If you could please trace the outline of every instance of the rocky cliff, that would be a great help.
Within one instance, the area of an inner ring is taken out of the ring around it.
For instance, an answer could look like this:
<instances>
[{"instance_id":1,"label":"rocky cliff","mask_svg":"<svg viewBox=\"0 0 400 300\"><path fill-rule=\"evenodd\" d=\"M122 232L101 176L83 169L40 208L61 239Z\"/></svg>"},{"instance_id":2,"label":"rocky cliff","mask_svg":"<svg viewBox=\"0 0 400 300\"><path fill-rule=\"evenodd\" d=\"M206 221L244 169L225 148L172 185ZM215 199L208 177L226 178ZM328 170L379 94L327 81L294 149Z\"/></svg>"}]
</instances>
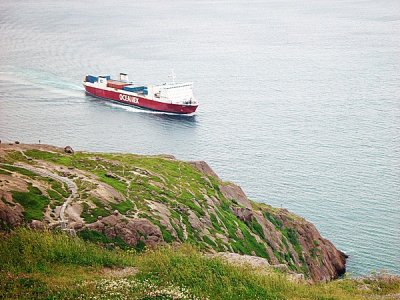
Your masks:
<instances>
[{"instance_id":1,"label":"rocky cliff","mask_svg":"<svg viewBox=\"0 0 400 300\"><path fill-rule=\"evenodd\" d=\"M230 252L265 258L272 265L286 265L289 270L302 274L314 281L325 281L336 278L345 272L346 256L331 243L320 235L314 225L284 209L279 209L249 200L240 187L234 184L223 182L205 162L185 162L177 160L170 156L142 156L130 154L112 154L79 152L43 145L0 145L0 225L4 230L25 224L35 228L62 228L76 233L86 239L120 247L134 247L139 250L145 247L154 247L163 243L191 243L206 252Z\"/></svg>"}]
</instances>

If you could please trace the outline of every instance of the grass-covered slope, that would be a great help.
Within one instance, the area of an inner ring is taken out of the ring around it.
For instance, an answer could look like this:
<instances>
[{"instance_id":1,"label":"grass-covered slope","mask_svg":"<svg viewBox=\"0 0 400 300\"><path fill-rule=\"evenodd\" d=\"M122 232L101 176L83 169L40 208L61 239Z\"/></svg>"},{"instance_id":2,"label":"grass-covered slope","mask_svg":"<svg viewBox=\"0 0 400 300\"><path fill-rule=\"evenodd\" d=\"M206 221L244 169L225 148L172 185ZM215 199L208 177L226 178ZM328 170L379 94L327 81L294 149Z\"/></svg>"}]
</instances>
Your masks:
<instances>
[{"instance_id":1,"label":"grass-covered slope","mask_svg":"<svg viewBox=\"0 0 400 300\"><path fill-rule=\"evenodd\" d=\"M21 228L9 233L3 233L0 237L0 299L154 299L216 299L220 300L251 299L339 299L395 299L400 292L400 278L384 275L372 276L361 279L342 279L335 281L310 285L306 283L295 283L289 280L283 275L276 272L268 273L260 269L253 269L247 266L232 266L219 259L206 257L188 243L173 248L165 246L139 253L131 250L107 249L60 232L36 231Z\"/></svg>"},{"instance_id":2,"label":"grass-covered slope","mask_svg":"<svg viewBox=\"0 0 400 300\"><path fill-rule=\"evenodd\" d=\"M334 279L345 271L345 255L339 251L328 241L322 238L314 226L303 219L286 211L250 201L239 187L231 183L222 182L204 162L189 163L162 156L142 156L130 154L113 154L76 152L70 155L58 148L40 145L3 145L0 148L0 225L5 229L27 224L37 228L59 228L61 219L65 218L64 225L84 239L124 249L133 248L139 250L165 243L189 243L202 251L232 252L263 257L272 265L285 264L292 272L301 273L314 281ZM62 208L64 203L65 213Z\"/></svg>"}]
</instances>

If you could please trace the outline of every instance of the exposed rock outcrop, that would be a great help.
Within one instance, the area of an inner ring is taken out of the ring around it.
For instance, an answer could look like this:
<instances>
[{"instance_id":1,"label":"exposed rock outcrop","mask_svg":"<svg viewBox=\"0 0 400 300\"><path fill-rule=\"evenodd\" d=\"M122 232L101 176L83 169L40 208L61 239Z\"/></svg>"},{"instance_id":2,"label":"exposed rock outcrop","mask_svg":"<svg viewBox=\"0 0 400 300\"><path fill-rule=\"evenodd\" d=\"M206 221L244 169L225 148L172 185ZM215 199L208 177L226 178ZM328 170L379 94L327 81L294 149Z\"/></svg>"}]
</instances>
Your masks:
<instances>
[{"instance_id":1,"label":"exposed rock outcrop","mask_svg":"<svg viewBox=\"0 0 400 300\"><path fill-rule=\"evenodd\" d=\"M270 255L270 262L277 265L280 261L276 254L279 253L289 252L291 262L295 265L301 266L302 265L308 269L310 278L315 281L328 281L336 278L345 273L346 269L346 259L348 256L338 249L329 241L322 237L314 225L299 217L292 214L285 209L272 209L266 205L251 203L240 187L232 183L219 185L221 193L228 199L232 200L242 206L231 206L232 211L237 218L249 225L253 222L258 223L264 239L272 251L267 250ZM193 165L209 177L212 173L211 168L204 162L199 162ZM237 234L241 240L242 234Z\"/></svg>"},{"instance_id":2,"label":"exposed rock outcrop","mask_svg":"<svg viewBox=\"0 0 400 300\"><path fill-rule=\"evenodd\" d=\"M240 187L232 183L228 183L226 184L221 184L219 187L221 192L225 198L234 200L239 204L243 206L248 209L252 209L252 207L251 203L243 191Z\"/></svg>"},{"instance_id":3,"label":"exposed rock outcrop","mask_svg":"<svg viewBox=\"0 0 400 300\"><path fill-rule=\"evenodd\" d=\"M13 202L11 194L0 190L0 229L3 228L5 229L20 226L24 223L24 218L23 214L24 210L20 204Z\"/></svg>"},{"instance_id":4,"label":"exposed rock outcrop","mask_svg":"<svg viewBox=\"0 0 400 300\"><path fill-rule=\"evenodd\" d=\"M254 213L251 209L247 208L237 207L233 207L232 210L235 215L236 216L242 221L246 222L247 223L251 223L253 219L254 215Z\"/></svg>"},{"instance_id":5,"label":"exposed rock outcrop","mask_svg":"<svg viewBox=\"0 0 400 300\"><path fill-rule=\"evenodd\" d=\"M206 162L202 161L190 161L189 164L190 164L206 175L209 176L216 178L220 180L218 176Z\"/></svg>"},{"instance_id":6,"label":"exposed rock outcrop","mask_svg":"<svg viewBox=\"0 0 400 300\"><path fill-rule=\"evenodd\" d=\"M85 229L93 230L105 234L109 239L122 238L125 243L130 246L137 246L141 240L148 247L153 248L164 240L160 229L148 220L146 219L129 219L117 213L115 213L107 217L102 218L93 223L86 226Z\"/></svg>"},{"instance_id":7,"label":"exposed rock outcrop","mask_svg":"<svg viewBox=\"0 0 400 300\"><path fill-rule=\"evenodd\" d=\"M322 238L320 234L314 225L308 222L292 222L291 224L283 218L282 219L284 226L291 226L297 233L302 250L305 254L306 264L308 265L312 279L320 281L328 281L337 277L345 273L346 269L345 267L347 255L341 251L336 249L334 245L329 240Z\"/></svg>"}]
</instances>

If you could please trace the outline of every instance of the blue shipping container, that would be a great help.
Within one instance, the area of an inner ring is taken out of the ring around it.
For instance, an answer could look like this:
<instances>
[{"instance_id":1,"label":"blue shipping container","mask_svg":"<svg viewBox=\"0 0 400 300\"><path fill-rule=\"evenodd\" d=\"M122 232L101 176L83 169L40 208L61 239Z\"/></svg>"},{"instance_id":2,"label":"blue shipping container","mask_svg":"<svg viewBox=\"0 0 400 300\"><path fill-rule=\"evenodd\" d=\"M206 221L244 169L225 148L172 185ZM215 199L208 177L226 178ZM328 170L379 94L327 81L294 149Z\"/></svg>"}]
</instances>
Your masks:
<instances>
[{"instance_id":1,"label":"blue shipping container","mask_svg":"<svg viewBox=\"0 0 400 300\"><path fill-rule=\"evenodd\" d=\"M93 83L97 81L98 77L90 75L87 75L86 80L88 82Z\"/></svg>"},{"instance_id":2,"label":"blue shipping container","mask_svg":"<svg viewBox=\"0 0 400 300\"><path fill-rule=\"evenodd\" d=\"M124 86L123 89L130 92L142 92L147 94L147 87L145 86L134 86L130 85L132 86Z\"/></svg>"}]
</instances>

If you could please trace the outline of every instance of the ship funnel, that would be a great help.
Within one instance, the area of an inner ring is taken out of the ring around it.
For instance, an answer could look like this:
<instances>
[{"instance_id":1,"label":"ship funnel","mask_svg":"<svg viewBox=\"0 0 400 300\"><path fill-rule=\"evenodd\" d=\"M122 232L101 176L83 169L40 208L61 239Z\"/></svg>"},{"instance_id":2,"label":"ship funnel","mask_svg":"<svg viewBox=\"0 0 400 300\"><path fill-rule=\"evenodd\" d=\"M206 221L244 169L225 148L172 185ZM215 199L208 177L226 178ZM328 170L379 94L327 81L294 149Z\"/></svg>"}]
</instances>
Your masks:
<instances>
[{"instance_id":1,"label":"ship funnel","mask_svg":"<svg viewBox=\"0 0 400 300\"><path fill-rule=\"evenodd\" d=\"M120 73L120 81L129 82L128 75L124 73Z\"/></svg>"}]
</instances>

